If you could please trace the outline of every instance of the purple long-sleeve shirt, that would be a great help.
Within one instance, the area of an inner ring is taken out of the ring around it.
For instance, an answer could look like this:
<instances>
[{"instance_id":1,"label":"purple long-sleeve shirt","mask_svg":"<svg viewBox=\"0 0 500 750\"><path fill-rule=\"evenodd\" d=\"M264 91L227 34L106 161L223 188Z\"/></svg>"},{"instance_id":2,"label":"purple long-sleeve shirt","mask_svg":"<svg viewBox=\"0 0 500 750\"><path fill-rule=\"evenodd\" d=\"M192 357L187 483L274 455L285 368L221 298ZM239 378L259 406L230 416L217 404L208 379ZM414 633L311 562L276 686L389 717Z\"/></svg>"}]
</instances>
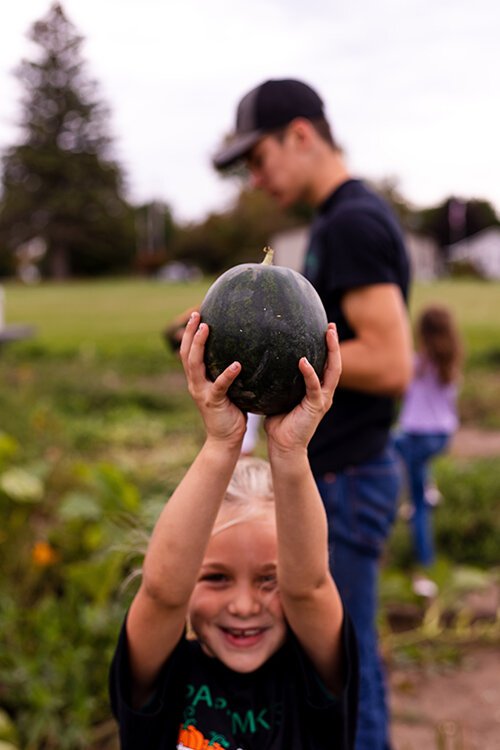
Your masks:
<instances>
[{"instance_id":1,"label":"purple long-sleeve shirt","mask_svg":"<svg viewBox=\"0 0 500 750\"><path fill-rule=\"evenodd\" d=\"M439 382L436 369L429 362L423 368L417 354L415 360L415 368L416 374L405 395L402 404L399 419L400 430L411 433L438 433L451 434L456 431L459 423L457 408L458 387L456 381L446 385Z\"/></svg>"}]
</instances>

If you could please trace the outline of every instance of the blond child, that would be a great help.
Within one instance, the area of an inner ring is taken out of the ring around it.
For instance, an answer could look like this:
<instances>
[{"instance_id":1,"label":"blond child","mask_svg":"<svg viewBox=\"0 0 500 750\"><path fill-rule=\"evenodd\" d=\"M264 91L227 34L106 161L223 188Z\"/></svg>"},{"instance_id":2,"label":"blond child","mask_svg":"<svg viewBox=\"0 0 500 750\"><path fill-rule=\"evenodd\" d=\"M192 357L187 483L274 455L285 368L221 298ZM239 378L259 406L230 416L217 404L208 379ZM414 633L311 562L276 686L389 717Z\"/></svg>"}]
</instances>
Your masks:
<instances>
[{"instance_id":1,"label":"blond child","mask_svg":"<svg viewBox=\"0 0 500 750\"><path fill-rule=\"evenodd\" d=\"M336 328L330 324L326 335L328 356L322 383L305 357L298 364L306 385L305 399L291 412L265 419L269 461L240 457L247 417L228 399L227 390L242 368L236 361L212 383L206 378L203 357L208 328L194 311L187 325L180 352L190 391L204 421L206 438L201 450L158 518L144 561L142 583L129 609L112 665L110 683L112 707L119 724L122 750L168 750L187 748L305 750L346 750L353 747L357 699L357 666L354 639L328 565L326 514L308 463L307 446L316 426L330 405L341 369ZM188 638L187 621L196 639Z\"/></svg>"}]
</instances>

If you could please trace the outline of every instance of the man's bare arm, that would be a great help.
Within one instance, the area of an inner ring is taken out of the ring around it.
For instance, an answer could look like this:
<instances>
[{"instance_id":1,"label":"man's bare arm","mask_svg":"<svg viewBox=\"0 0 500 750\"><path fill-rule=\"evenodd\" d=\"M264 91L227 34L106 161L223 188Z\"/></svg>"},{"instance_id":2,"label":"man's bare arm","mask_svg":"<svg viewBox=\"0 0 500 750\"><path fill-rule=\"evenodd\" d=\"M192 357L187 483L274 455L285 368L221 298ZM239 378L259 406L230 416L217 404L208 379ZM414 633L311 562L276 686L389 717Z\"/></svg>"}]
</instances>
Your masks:
<instances>
[{"instance_id":1,"label":"man's bare arm","mask_svg":"<svg viewBox=\"0 0 500 750\"><path fill-rule=\"evenodd\" d=\"M346 293L342 301L343 312L349 324L356 334L355 338L341 343L342 371L340 382L341 386L376 394L401 395L409 383L412 372L412 340L409 319L401 292L397 286L392 284L381 284L357 288Z\"/></svg>"}]
</instances>

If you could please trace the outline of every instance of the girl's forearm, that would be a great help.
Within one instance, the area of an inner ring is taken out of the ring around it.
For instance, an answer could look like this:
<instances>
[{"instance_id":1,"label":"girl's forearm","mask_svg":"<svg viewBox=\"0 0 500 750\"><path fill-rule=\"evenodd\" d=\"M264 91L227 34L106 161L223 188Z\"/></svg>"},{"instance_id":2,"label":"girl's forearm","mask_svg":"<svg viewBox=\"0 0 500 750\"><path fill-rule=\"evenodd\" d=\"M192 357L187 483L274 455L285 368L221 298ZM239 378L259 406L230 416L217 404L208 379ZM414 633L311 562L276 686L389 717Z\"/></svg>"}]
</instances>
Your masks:
<instances>
[{"instance_id":1,"label":"girl's forearm","mask_svg":"<svg viewBox=\"0 0 500 750\"><path fill-rule=\"evenodd\" d=\"M240 453L240 445L228 446L226 442L207 439L200 452L173 494L167 502L155 526L143 564L143 586L148 594L168 606L177 607L186 604L193 590L218 511Z\"/></svg>"},{"instance_id":2,"label":"girl's forearm","mask_svg":"<svg viewBox=\"0 0 500 750\"><path fill-rule=\"evenodd\" d=\"M325 510L310 468L306 448L295 455L271 459L271 464L276 502L276 512L278 535L278 559L279 583L281 591L290 595L301 597L309 594L324 583L328 576L328 529Z\"/></svg>"}]
</instances>

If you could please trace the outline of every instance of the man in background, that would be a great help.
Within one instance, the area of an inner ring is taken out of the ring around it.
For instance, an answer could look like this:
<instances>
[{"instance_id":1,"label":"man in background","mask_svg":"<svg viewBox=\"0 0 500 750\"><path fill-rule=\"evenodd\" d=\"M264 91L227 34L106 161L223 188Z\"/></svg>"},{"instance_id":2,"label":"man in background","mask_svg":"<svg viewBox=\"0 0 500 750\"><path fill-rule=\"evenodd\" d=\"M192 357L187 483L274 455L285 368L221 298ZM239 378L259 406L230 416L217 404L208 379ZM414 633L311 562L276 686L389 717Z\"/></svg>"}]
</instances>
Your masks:
<instances>
[{"instance_id":1,"label":"man in background","mask_svg":"<svg viewBox=\"0 0 500 750\"><path fill-rule=\"evenodd\" d=\"M214 157L215 168L222 169L244 160L254 187L266 191L282 208L305 202L317 212L311 228L304 273L320 294L329 320L336 323L341 344L342 375L333 406L322 421L309 446L310 462L328 514L332 572L356 630L360 650L361 682L356 750L387 750L390 746L384 675L378 651L376 622L379 561L395 515L400 482L397 460L390 445L390 431L397 399L404 391L411 377L412 347L406 305L409 281L409 264L401 231L390 207L361 181L351 177L339 145L335 142L320 96L308 85L295 79L267 80L245 95L238 104L235 130Z\"/></svg>"}]
</instances>

